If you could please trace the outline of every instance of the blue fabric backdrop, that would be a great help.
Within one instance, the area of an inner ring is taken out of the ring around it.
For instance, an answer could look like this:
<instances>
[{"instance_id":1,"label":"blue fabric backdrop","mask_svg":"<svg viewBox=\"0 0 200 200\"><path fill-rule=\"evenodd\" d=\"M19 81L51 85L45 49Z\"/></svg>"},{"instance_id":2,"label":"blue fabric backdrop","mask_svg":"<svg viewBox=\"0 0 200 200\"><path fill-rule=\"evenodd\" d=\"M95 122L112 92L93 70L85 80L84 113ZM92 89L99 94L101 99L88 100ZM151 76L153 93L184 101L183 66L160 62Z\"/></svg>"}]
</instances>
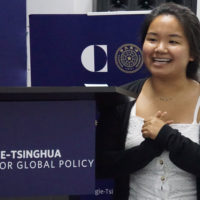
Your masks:
<instances>
[{"instance_id":1,"label":"blue fabric backdrop","mask_svg":"<svg viewBox=\"0 0 200 200\"><path fill-rule=\"evenodd\" d=\"M26 86L26 64L27 66L26 59L26 0L0 0L0 86Z\"/></svg>"},{"instance_id":2,"label":"blue fabric backdrop","mask_svg":"<svg viewBox=\"0 0 200 200\"><path fill-rule=\"evenodd\" d=\"M99 16L77 15L30 15L30 21L31 56L31 64L32 86L61 86L65 85L69 86L73 85L84 85L84 83L95 84L95 83L100 84L106 83L109 85L120 85L148 75L146 69L141 65L143 64L139 34L141 24L145 16L143 15L109 15Z\"/></svg>"}]
</instances>

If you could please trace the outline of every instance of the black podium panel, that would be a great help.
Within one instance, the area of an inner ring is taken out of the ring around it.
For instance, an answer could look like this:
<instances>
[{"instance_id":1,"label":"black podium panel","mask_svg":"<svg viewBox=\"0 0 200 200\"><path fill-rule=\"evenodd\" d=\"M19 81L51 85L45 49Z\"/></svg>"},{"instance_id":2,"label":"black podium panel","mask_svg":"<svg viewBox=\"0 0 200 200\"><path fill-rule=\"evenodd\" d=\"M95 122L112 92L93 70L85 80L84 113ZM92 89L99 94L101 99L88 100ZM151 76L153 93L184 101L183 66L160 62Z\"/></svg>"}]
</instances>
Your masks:
<instances>
[{"instance_id":1,"label":"black podium panel","mask_svg":"<svg viewBox=\"0 0 200 200\"><path fill-rule=\"evenodd\" d=\"M135 94L122 88L118 87L0 87L0 101L57 101L61 101L65 100L69 101L80 100L93 100L97 103L97 108L100 109L106 106L115 105L130 101L130 99L134 99L136 96Z\"/></svg>"},{"instance_id":2,"label":"black podium panel","mask_svg":"<svg viewBox=\"0 0 200 200\"><path fill-rule=\"evenodd\" d=\"M118 87L0 87L0 101L28 101L33 100L31 101L40 100L40 101L47 100L97 100L99 99L110 100L110 98L121 97L135 97L135 94L122 88Z\"/></svg>"},{"instance_id":3,"label":"black podium panel","mask_svg":"<svg viewBox=\"0 0 200 200\"><path fill-rule=\"evenodd\" d=\"M68 195L76 195L93 194L95 189L95 134L96 104L100 109L105 106L123 103L134 97L133 94L121 88L114 87L102 88L68 87L0 87L0 108L1 112L0 119L0 170L1 174L0 181L0 197L11 197L9 198L24 197L57 196Z\"/></svg>"}]
</instances>

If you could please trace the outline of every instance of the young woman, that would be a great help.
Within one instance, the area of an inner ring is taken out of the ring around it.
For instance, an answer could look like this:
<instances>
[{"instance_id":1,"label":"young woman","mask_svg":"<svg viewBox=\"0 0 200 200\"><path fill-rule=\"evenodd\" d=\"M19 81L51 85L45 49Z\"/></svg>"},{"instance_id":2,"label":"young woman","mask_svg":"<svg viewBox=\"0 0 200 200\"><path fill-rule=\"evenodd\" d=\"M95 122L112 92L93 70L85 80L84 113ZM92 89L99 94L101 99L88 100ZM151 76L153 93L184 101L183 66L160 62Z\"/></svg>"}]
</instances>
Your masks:
<instances>
[{"instance_id":1,"label":"young woman","mask_svg":"<svg viewBox=\"0 0 200 200\"><path fill-rule=\"evenodd\" d=\"M126 85L123 87L134 92L138 95L135 102L130 102L126 104L104 110L101 114L97 128L96 143L96 165L97 177L101 177L114 178L114 199L123 200L154 200L158 199L175 200L200 200L200 147L199 143L200 127L200 86L197 80L197 76L200 60L200 24L198 18L186 7L172 3L165 3L154 9L146 19L142 35L144 63L152 76L144 80L139 80Z\"/></svg>"}]
</instances>

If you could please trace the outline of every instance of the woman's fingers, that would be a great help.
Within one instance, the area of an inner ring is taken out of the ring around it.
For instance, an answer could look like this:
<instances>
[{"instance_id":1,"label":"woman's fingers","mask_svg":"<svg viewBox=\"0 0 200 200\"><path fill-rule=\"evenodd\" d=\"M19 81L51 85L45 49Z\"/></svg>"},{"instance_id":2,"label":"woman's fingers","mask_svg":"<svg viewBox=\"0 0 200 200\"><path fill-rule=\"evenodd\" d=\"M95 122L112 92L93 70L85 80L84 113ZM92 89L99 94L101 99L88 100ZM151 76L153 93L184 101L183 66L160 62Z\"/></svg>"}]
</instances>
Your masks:
<instances>
[{"instance_id":1,"label":"woman's fingers","mask_svg":"<svg viewBox=\"0 0 200 200\"><path fill-rule=\"evenodd\" d=\"M166 124L170 124L174 123L174 120L168 120L167 119Z\"/></svg>"},{"instance_id":2,"label":"woman's fingers","mask_svg":"<svg viewBox=\"0 0 200 200\"><path fill-rule=\"evenodd\" d=\"M159 110L160 111L157 111L154 115L155 117L160 118L161 117L163 112Z\"/></svg>"},{"instance_id":3,"label":"woman's fingers","mask_svg":"<svg viewBox=\"0 0 200 200\"><path fill-rule=\"evenodd\" d=\"M156 114L152 116L147 119L144 120L144 123L142 127L142 134L144 138L148 138L155 139L157 136L160 130L165 124L169 124L173 123L173 120L171 120L167 119L167 112L165 111L159 111L155 113Z\"/></svg>"}]
</instances>

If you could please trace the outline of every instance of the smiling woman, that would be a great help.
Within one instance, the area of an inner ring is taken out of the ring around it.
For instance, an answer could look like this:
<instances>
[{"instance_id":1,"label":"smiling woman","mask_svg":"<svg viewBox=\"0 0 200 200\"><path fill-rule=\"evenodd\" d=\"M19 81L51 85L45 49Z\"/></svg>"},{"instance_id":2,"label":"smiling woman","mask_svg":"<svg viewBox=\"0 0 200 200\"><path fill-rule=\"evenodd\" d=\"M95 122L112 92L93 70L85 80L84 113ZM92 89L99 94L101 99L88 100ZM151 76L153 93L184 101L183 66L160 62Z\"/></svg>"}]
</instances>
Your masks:
<instances>
[{"instance_id":1,"label":"smiling woman","mask_svg":"<svg viewBox=\"0 0 200 200\"><path fill-rule=\"evenodd\" d=\"M192 56L190 55L189 46L188 42L184 33L184 31L180 23L177 18L172 15L160 15L153 21L149 27L144 43L143 48L144 61L147 67L152 74L158 76L168 76L171 78L173 77L177 79L177 76L185 76L188 63L189 62L194 60Z\"/></svg>"},{"instance_id":2,"label":"smiling woman","mask_svg":"<svg viewBox=\"0 0 200 200\"><path fill-rule=\"evenodd\" d=\"M170 3L168 4L164 4L165 6L155 8L152 12L146 19L143 25L143 28L141 34L141 40L143 44L147 34L147 32L151 23L153 22L155 18L161 15L170 15L175 17L178 21L183 31L188 43L189 43L189 51L191 55L194 59L193 62L189 62L188 64L186 73L187 77L194 79L197 79L196 74L197 76L197 71L199 66L200 58L200 39L199 37L200 33L199 26L199 21L197 17L192 11L185 7L178 5L175 6L177 7L171 7L170 5L174 3ZM160 28L162 29L166 27L162 24Z\"/></svg>"},{"instance_id":3,"label":"smiling woman","mask_svg":"<svg viewBox=\"0 0 200 200\"><path fill-rule=\"evenodd\" d=\"M192 11L185 7L172 3L167 3L161 5L153 10L147 17L143 27L142 38L144 63L151 74L149 78L129 83L122 87L132 91L138 95L135 101L102 111L97 128L96 145L97 158L96 161L97 175L100 177L114 177L115 181L114 199L145 200L165 199L172 200L200 200L200 147L199 143L200 117L200 86L196 78L197 73L200 61L200 24L198 19Z\"/></svg>"}]
</instances>

